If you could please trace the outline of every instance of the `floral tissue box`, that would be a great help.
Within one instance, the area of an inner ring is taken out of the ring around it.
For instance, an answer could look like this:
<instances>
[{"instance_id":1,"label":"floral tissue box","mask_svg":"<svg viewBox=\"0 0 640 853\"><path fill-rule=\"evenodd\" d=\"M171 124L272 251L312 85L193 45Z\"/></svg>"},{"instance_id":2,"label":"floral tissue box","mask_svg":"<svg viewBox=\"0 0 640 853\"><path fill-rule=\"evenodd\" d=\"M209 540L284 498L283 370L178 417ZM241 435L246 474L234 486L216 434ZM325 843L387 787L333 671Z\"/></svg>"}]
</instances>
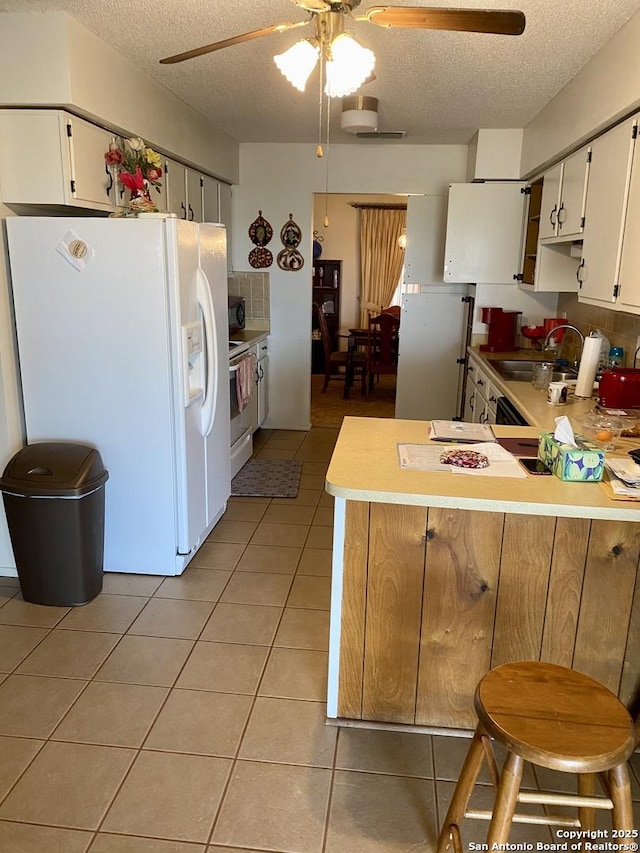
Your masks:
<instances>
[{"instance_id":1,"label":"floral tissue box","mask_svg":"<svg viewBox=\"0 0 640 853\"><path fill-rule=\"evenodd\" d=\"M554 437L553 433L542 433L539 439L538 456L557 477L563 481L580 482L596 482L602 480L604 471L604 455L603 450L577 434L575 439L580 442L581 447L575 448L568 444L559 443Z\"/></svg>"}]
</instances>

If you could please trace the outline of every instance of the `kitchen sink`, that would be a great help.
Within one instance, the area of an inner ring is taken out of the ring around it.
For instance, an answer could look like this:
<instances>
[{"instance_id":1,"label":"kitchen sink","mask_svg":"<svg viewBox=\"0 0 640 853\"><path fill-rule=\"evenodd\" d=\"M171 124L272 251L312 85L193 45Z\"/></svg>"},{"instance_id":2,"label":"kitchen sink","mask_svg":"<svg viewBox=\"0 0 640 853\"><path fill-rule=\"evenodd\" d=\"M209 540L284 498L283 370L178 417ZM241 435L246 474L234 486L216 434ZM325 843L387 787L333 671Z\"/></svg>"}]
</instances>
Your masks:
<instances>
[{"instance_id":1,"label":"kitchen sink","mask_svg":"<svg viewBox=\"0 0 640 853\"><path fill-rule=\"evenodd\" d=\"M517 381L530 382L532 379L533 365L540 362L531 360L493 360L488 362L493 369L504 379L508 381ZM551 381L569 381L577 379L577 371L567 367L562 369L557 369L553 371Z\"/></svg>"}]
</instances>

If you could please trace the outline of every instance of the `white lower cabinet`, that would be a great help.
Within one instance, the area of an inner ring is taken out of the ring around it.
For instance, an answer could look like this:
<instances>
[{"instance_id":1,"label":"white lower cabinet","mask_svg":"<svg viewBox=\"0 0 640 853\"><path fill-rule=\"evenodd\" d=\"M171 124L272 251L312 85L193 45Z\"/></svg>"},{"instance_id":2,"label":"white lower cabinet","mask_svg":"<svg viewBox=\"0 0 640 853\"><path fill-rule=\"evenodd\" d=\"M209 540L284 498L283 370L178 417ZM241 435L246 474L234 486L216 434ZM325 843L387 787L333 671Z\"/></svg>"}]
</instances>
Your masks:
<instances>
[{"instance_id":1,"label":"white lower cabinet","mask_svg":"<svg viewBox=\"0 0 640 853\"><path fill-rule=\"evenodd\" d=\"M257 382L258 406L258 426L261 427L266 421L269 411L268 389L269 371L268 365L269 361L268 354L268 341L265 339L258 344L257 357L257 374L256 378Z\"/></svg>"}]
</instances>

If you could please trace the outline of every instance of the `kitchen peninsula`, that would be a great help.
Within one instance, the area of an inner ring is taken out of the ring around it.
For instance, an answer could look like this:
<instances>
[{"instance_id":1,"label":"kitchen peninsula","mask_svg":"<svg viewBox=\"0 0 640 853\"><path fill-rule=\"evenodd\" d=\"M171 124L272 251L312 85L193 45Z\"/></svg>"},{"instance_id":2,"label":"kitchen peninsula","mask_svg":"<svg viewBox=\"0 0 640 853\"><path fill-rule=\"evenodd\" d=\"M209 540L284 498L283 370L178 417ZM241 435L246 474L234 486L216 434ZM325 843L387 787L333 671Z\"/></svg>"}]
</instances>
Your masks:
<instances>
[{"instance_id":1,"label":"kitchen peninsula","mask_svg":"<svg viewBox=\"0 0 640 853\"><path fill-rule=\"evenodd\" d=\"M521 659L542 660L573 667L599 680L629 704L640 684L640 504L609 500L598 483L564 483L552 476L512 479L401 469L398 464L397 443L427 443L429 426L426 422L367 418L345 418L326 477L326 488L335 498L334 544L327 718L340 724L396 724L411 728L466 730L474 727L473 694L482 674L495 665ZM499 437L537 437L540 430L529 427L496 427Z\"/></svg>"}]
</instances>

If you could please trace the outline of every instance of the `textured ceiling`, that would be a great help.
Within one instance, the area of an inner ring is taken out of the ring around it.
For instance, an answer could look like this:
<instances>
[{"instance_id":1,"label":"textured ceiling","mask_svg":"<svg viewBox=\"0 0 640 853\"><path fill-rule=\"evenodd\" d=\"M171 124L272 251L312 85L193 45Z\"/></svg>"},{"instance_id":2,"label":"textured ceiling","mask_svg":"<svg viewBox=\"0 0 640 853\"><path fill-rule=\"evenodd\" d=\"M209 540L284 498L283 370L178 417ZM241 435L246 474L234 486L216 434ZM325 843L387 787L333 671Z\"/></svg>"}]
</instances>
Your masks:
<instances>
[{"instance_id":1,"label":"textured ceiling","mask_svg":"<svg viewBox=\"0 0 640 853\"><path fill-rule=\"evenodd\" d=\"M407 130L406 143L466 143L478 128L522 127L527 124L625 22L640 9L639 0L404 0L393 5L454 6L466 8L520 8L528 18L525 33L520 37L379 28L366 22L353 23L353 34L376 54L376 79L360 90L379 99L380 130ZM287 0L111 0L0 0L0 12L42 12L63 9L237 140L259 142L307 142L317 140L318 95L316 74L310 79L306 93L299 93L282 78L271 58L302 36L314 34L313 26L255 40L176 65L160 66L160 58L275 23L306 20L308 14ZM339 131L340 102L333 103L331 140L344 143L355 138ZM358 13L377 3L363 0Z\"/></svg>"}]
</instances>

